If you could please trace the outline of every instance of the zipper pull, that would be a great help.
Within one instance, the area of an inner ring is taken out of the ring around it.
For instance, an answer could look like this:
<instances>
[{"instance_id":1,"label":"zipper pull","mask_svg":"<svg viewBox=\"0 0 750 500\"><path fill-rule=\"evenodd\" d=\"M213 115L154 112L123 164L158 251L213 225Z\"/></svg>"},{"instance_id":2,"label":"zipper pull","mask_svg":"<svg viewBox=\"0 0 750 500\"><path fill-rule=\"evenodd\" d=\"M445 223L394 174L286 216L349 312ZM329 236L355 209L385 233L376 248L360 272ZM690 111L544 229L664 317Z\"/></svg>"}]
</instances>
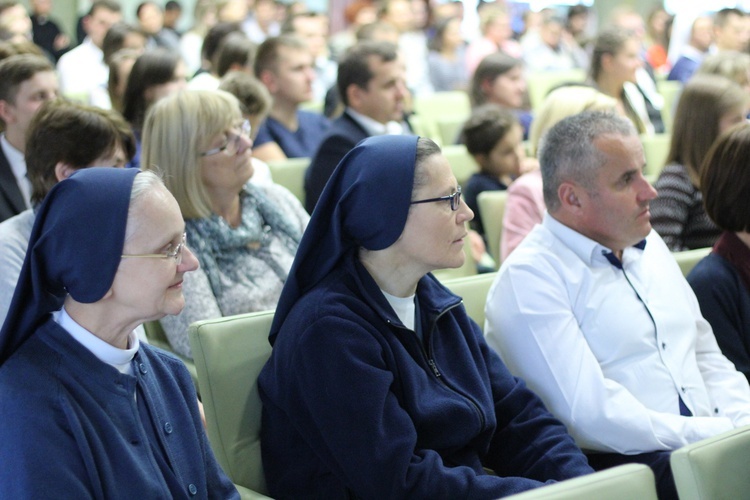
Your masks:
<instances>
[{"instance_id":1,"label":"zipper pull","mask_svg":"<svg viewBox=\"0 0 750 500\"><path fill-rule=\"evenodd\" d=\"M438 369L434 360L432 359L428 359L428 363L436 377L440 379L441 375Z\"/></svg>"}]
</instances>

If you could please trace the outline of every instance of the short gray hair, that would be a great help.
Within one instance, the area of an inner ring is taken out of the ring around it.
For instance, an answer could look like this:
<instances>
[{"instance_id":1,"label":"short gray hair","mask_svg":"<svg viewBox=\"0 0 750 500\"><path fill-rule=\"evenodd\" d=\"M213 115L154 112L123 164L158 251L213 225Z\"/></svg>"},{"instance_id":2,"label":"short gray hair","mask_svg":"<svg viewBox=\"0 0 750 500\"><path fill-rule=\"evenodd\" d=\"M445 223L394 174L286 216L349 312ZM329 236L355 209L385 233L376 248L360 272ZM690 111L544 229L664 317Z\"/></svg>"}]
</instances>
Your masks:
<instances>
[{"instance_id":1,"label":"short gray hair","mask_svg":"<svg viewBox=\"0 0 750 500\"><path fill-rule=\"evenodd\" d=\"M148 170L144 170L135 176L132 186L128 214L128 221L126 229L126 242L134 233L138 226L142 221L138 219L139 215L137 211L140 202L145 195L160 187L165 187L161 176L158 171Z\"/></svg>"},{"instance_id":2,"label":"short gray hair","mask_svg":"<svg viewBox=\"0 0 750 500\"><path fill-rule=\"evenodd\" d=\"M545 203L550 214L557 211L561 205L557 192L563 182L574 181L588 188L593 186L597 172L603 161L602 154L594 145L594 140L603 135L614 135L629 136L638 134L631 122L625 118L610 112L585 112L564 119L551 128L542 139L539 157L543 181L543 190Z\"/></svg>"}]
</instances>

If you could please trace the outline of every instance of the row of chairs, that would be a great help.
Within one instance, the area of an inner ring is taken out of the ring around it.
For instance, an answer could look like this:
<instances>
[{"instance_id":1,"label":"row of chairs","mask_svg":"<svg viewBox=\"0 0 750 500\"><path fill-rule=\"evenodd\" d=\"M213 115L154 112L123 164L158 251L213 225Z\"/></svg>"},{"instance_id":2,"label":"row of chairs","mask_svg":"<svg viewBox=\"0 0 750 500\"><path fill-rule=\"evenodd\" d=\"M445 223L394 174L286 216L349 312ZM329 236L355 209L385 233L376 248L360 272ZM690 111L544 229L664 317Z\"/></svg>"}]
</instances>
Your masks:
<instances>
[{"instance_id":1,"label":"row of chairs","mask_svg":"<svg viewBox=\"0 0 750 500\"><path fill-rule=\"evenodd\" d=\"M209 440L219 462L246 500L268 498L262 466L260 437L261 403L258 392L257 377L271 353L268 336L273 318L273 310L197 322L191 326L189 332L206 417ZM750 477L743 470L750 456L750 425L682 448L673 453L671 463L681 500L729 498L742 498L750 488ZM512 497L520 500L553 499L561 500L606 498L615 500L637 498L644 500L657 499L653 474L647 466L631 464L534 490ZM495 275L491 274L446 281L445 285L462 297L470 316L480 324L484 324L484 300Z\"/></svg>"}]
</instances>

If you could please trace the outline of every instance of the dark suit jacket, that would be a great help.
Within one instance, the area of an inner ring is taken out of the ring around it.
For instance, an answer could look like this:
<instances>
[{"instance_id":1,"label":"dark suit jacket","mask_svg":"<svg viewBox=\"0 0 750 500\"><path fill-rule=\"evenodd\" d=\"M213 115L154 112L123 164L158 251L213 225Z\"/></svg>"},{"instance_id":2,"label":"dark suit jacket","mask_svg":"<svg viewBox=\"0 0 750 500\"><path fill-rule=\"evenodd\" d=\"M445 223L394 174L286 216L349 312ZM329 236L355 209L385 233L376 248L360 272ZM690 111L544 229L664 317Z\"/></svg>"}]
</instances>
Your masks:
<instances>
[{"instance_id":1,"label":"dark suit jacket","mask_svg":"<svg viewBox=\"0 0 750 500\"><path fill-rule=\"evenodd\" d=\"M305 173L305 190L306 194L305 207L308 212L312 212L329 178L342 158L361 141L369 136L366 130L360 125L345 111L342 115L332 122L331 126L322 140Z\"/></svg>"},{"instance_id":2,"label":"dark suit jacket","mask_svg":"<svg viewBox=\"0 0 750 500\"><path fill-rule=\"evenodd\" d=\"M0 149L0 222L5 220L27 209L26 204L10 165L1 147Z\"/></svg>"}]
</instances>

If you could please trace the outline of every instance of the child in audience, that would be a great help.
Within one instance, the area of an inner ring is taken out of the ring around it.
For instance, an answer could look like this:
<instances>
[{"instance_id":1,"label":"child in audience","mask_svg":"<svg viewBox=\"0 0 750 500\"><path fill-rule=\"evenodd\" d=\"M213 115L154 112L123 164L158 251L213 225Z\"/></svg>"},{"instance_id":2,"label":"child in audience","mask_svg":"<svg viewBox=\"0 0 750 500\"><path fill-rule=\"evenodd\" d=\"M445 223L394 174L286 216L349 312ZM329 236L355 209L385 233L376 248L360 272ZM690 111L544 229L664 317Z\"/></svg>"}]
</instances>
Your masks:
<instances>
[{"instance_id":1,"label":"child in audience","mask_svg":"<svg viewBox=\"0 0 750 500\"><path fill-rule=\"evenodd\" d=\"M479 166L481 171L472 175L464 189L464 199L475 215L470 227L483 235L484 230L477 203L479 193L490 190L505 190L521 172L521 165L525 158L523 147L523 128L512 112L494 104L486 104L476 108L462 128L462 141Z\"/></svg>"}]
</instances>

